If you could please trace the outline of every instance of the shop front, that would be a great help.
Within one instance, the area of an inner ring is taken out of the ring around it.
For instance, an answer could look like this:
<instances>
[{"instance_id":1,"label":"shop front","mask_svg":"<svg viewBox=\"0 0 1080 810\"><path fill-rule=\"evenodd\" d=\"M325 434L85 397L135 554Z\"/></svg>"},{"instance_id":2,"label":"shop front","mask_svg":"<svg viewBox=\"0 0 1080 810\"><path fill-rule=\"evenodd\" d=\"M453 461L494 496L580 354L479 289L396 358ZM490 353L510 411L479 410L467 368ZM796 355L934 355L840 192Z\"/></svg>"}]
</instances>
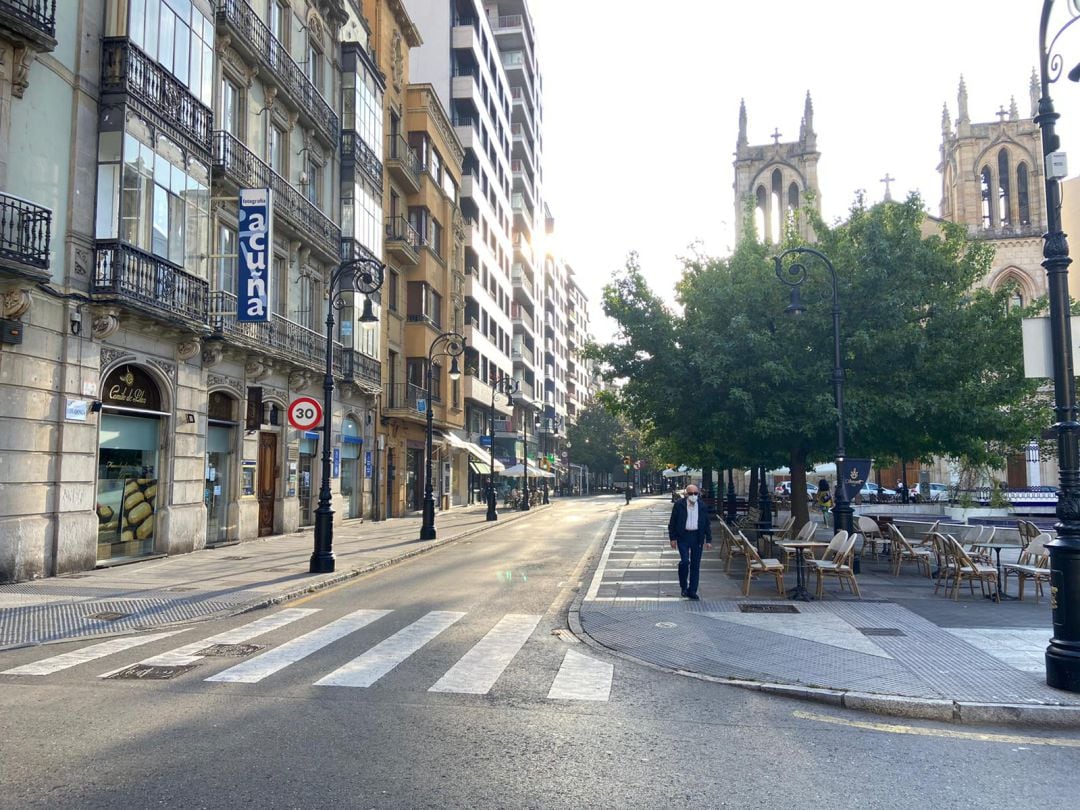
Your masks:
<instances>
[{"instance_id":1,"label":"shop front","mask_svg":"<svg viewBox=\"0 0 1080 810\"><path fill-rule=\"evenodd\" d=\"M236 513L235 507L238 470L236 463L237 434L239 423L236 418L237 412L237 401L224 392L210 392L208 400L207 451L204 492L207 520L207 545L214 545L237 540Z\"/></svg>"},{"instance_id":2,"label":"shop front","mask_svg":"<svg viewBox=\"0 0 1080 810\"><path fill-rule=\"evenodd\" d=\"M318 431L306 431L301 434L299 445L299 469L297 491L299 502L299 526L310 526L314 524L315 501L317 493L313 486L314 482L314 472L317 464L318 442L321 435Z\"/></svg>"},{"instance_id":3,"label":"shop front","mask_svg":"<svg viewBox=\"0 0 1080 810\"><path fill-rule=\"evenodd\" d=\"M133 363L115 368L105 379L101 388L101 412L99 436L96 512L98 521L97 558L99 562L142 557L154 552L156 512L161 502L160 473L163 468L162 427L169 414L162 411L162 399L159 387L146 370Z\"/></svg>"},{"instance_id":4,"label":"shop front","mask_svg":"<svg viewBox=\"0 0 1080 810\"><path fill-rule=\"evenodd\" d=\"M342 510L344 519L352 519L362 517L363 503L363 479L361 465L363 439L360 433L360 426L356 417L350 414L342 421L341 448L340 492L342 499Z\"/></svg>"}]
</instances>

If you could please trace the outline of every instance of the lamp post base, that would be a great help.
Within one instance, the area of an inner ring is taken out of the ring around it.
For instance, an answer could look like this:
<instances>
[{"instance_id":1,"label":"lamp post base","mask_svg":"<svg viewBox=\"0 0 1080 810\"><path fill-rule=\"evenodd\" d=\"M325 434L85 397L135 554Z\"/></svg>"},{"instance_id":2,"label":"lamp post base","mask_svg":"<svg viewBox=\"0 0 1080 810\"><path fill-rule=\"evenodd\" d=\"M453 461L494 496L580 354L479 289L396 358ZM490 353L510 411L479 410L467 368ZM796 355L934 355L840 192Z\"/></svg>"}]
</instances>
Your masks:
<instances>
[{"instance_id":1,"label":"lamp post base","mask_svg":"<svg viewBox=\"0 0 1080 810\"><path fill-rule=\"evenodd\" d=\"M1080 693L1080 546L1070 541L1064 543L1060 537L1049 545L1051 577L1051 600L1053 607L1054 637L1045 653L1046 683L1051 687L1074 693Z\"/></svg>"},{"instance_id":2,"label":"lamp post base","mask_svg":"<svg viewBox=\"0 0 1080 810\"><path fill-rule=\"evenodd\" d=\"M423 507L423 520L419 538L421 540L432 540L436 539L436 532L434 522L434 499L425 499Z\"/></svg>"},{"instance_id":3,"label":"lamp post base","mask_svg":"<svg viewBox=\"0 0 1080 810\"><path fill-rule=\"evenodd\" d=\"M335 569L335 556L332 550L333 524L333 512L328 509L316 509L314 532L315 547L310 559L309 568L309 573L332 573Z\"/></svg>"},{"instance_id":4,"label":"lamp post base","mask_svg":"<svg viewBox=\"0 0 1080 810\"><path fill-rule=\"evenodd\" d=\"M497 508L497 501L494 488L490 488L488 493L487 504L486 521L495 521L498 519Z\"/></svg>"}]
</instances>

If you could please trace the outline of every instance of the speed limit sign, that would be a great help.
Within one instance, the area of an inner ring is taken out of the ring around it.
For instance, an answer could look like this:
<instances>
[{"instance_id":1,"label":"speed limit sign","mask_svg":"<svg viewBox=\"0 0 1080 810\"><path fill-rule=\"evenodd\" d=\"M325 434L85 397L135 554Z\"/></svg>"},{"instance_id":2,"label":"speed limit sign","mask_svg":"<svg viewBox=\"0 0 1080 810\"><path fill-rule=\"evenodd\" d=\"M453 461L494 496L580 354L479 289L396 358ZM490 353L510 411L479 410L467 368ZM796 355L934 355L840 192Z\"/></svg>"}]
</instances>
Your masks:
<instances>
[{"instance_id":1,"label":"speed limit sign","mask_svg":"<svg viewBox=\"0 0 1080 810\"><path fill-rule=\"evenodd\" d=\"M295 399L288 407L288 421L295 428L299 430L309 430L321 424L323 415L321 405L314 399L310 397L302 397Z\"/></svg>"}]
</instances>

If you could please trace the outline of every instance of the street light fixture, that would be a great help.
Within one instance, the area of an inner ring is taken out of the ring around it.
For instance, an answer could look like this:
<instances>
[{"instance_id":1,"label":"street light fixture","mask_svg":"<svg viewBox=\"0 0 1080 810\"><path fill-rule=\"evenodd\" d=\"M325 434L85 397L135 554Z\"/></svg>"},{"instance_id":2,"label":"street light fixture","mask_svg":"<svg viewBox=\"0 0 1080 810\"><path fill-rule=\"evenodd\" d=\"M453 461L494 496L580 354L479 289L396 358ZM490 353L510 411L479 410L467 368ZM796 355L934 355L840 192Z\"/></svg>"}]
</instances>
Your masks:
<instances>
[{"instance_id":1,"label":"street light fixture","mask_svg":"<svg viewBox=\"0 0 1080 810\"><path fill-rule=\"evenodd\" d=\"M779 280L791 289L789 306L785 310L785 314L797 315L806 312L800 297L800 288L807 278L806 266L799 261L792 262L785 271L782 262L788 256L800 257L806 255L817 259L824 264L830 274L832 286L832 315L834 339L834 364L832 376L837 417L837 444L836 459L837 479L840 480L840 470L846 454L844 436L843 397L844 370L842 365L840 333L840 315L837 274L831 262L822 252L808 247L796 247L784 251L774 259L776 274ZM853 530L852 522L853 510L848 500L843 482L837 488L834 509L834 526L851 534ZM856 555L853 562L853 569L857 574L859 559Z\"/></svg>"},{"instance_id":2,"label":"street light fixture","mask_svg":"<svg viewBox=\"0 0 1080 810\"><path fill-rule=\"evenodd\" d=\"M1078 426L1072 347L1068 277L1069 257L1066 236L1062 231L1060 212L1061 196L1059 181L1065 174L1064 165L1058 172L1059 140L1053 129L1058 117L1049 94L1049 85L1060 78L1063 67L1061 54L1053 50L1060 36L1080 18L1080 9L1075 2L1067 3L1067 19L1048 44L1047 35L1054 0L1044 0L1039 31L1041 95L1036 123L1040 126L1044 156L1047 217L1047 231L1044 235L1043 266L1047 271L1053 372L1060 489L1056 509L1056 539L1047 543L1050 559L1051 602L1054 634L1045 653L1046 681L1049 686L1072 692L1080 692L1080 463L1077 451ZM1067 73L1070 81L1080 80L1080 64Z\"/></svg>"},{"instance_id":3,"label":"street light fixture","mask_svg":"<svg viewBox=\"0 0 1080 810\"><path fill-rule=\"evenodd\" d=\"M451 357L451 365L448 378L455 381L461 377L457 358L462 355L465 349L466 338L457 332L444 332L437 336L429 346L428 359L426 371L426 457L425 490L420 541L437 539L434 521L435 509L432 482L433 408L432 404L433 368L434 359L438 357ZM440 346L444 351L435 352Z\"/></svg>"},{"instance_id":4,"label":"street light fixture","mask_svg":"<svg viewBox=\"0 0 1080 810\"><path fill-rule=\"evenodd\" d=\"M529 418L527 413L523 413L523 434L524 438L523 451L523 472L524 478L522 503L520 507L521 511L527 511L531 510L528 469L528 429ZM539 415L536 415L534 426L538 430L540 423Z\"/></svg>"},{"instance_id":5,"label":"street light fixture","mask_svg":"<svg viewBox=\"0 0 1080 810\"><path fill-rule=\"evenodd\" d=\"M492 390L489 430L490 450L490 465L488 477L487 508L486 521L497 521L497 509L494 481L495 446L494 440L495 424L495 410L496 393L502 393L506 395L508 406L512 407L514 402L513 395L519 391L519 383L517 379L509 375L503 374L491 384Z\"/></svg>"},{"instance_id":6,"label":"street light fixture","mask_svg":"<svg viewBox=\"0 0 1080 810\"><path fill-rule=\"evenodd\" d=\"M341 263L331 274L327 290L328 299L326 321L322 451L321 456L321 477L318 506L315 513L314 548L309 565L309 573L329 573L335 571L335 557L333 551L333 512L331 505L330 476L331 478L330 447L332 416L332 397L334 385L332 369L334 312L347 306L346 294L354 295L358 293L365 296L363 312L360 319L364 323L377 321L372 308L370 296L381 288L384 278L385 266L374 258L362 257Z\"/></svg>"}]
</instances>

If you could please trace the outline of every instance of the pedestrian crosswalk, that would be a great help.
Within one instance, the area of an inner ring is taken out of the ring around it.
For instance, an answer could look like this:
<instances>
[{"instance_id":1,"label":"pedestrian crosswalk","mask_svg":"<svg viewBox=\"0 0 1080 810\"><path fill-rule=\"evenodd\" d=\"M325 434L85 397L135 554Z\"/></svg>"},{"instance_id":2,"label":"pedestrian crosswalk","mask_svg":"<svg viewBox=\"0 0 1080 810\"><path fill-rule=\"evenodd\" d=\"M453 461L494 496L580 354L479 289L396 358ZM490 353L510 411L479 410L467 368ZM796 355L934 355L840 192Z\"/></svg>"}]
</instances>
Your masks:
<instances>
[{"instance_id":1,"label":"pedestrian crosswalk","mask_svg":"<svg viewBox=\"0 0 1080 810\"><path fill-rule=\"evenodd\" d=\"M440 694L487 695L515 664L530 675L514 682L533 683L538 668L550 671L550 690L537 696L552 700L608 701L615 669L612 665L570 649L542 648L543 643L557 644L550 636L534 636L542 615L513 613L502 616L492 626L490 617L469 622L467 612L442 610L428 611L394 632L385 631L382 638L342 664L341 648L348 649L351 635L371 626L365 634L375 636L395 610L363 608L321 623L322 609L292 608L280 610L224 632L162 650L167 639L191 630L178 630L112 639L0 671L0 676L54 676L71 670L78 676L98 661L105 671L88 673L100 679L153 678L155 673L165 673L160 678L191 677L195 671L231 663L215 673L203 673L202 682L221 685L261 683L303 661L331 661L312 686L366 688L383 681L413 656L421 657L433 642L455 626L466 625L449 646L470 645L426 691ZM150 649L141 659L132 654L141 647ZM533 655L520 656L532 639ZM446 655L445 648L431 654Z\"/></svg>"}]
</instances>

